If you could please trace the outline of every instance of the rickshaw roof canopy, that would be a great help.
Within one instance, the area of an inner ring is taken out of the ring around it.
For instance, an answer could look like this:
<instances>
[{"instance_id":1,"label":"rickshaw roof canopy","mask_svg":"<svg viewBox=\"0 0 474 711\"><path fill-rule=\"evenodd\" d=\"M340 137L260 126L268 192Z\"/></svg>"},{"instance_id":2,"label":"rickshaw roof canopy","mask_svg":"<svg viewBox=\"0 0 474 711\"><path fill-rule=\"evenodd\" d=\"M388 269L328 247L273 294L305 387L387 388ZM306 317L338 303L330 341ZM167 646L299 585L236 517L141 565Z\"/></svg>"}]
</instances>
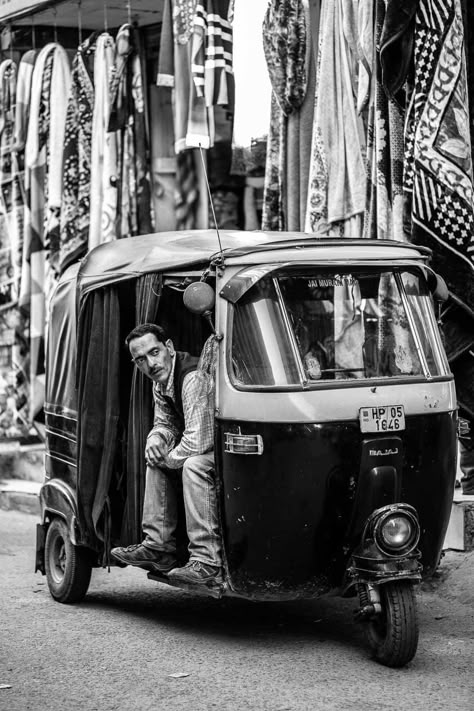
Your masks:
<instances>
[{"instance_id":1,"label":"rickshaw roof canopy","mask_svg":"<svg viewBox=\"0 0 474 711\"><path fill-rule=\"evenodd\" d=\"M325 261L338 258L351 260L366 259L394 260L399 259L420 259L425 262L431 250L401 242L347 238L335 239L297 232L243 231L219 230L219 237L216 230L190 230L186 231L164 232L126 238L103 244L94 249L84 258L79 269L78 280L80 298L91 290L137 277L145 273L208 267L211 260L219 256L221 245L225 261L234 264L249 264L270 261L288 261L296 258L301 260L321 258Z\"/></svg>"}]
</instances>

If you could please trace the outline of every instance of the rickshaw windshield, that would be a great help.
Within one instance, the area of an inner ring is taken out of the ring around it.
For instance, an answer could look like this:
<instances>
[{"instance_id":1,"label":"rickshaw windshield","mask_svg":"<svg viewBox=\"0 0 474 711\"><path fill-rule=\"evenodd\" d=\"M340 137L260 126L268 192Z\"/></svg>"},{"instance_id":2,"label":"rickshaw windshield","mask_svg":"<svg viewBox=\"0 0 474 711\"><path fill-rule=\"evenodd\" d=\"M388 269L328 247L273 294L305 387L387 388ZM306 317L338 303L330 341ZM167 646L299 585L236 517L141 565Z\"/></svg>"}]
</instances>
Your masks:
<instances>
[{"instance_id":1,"label":"rickshaw windshield","mask_svg":"<svg viewBox=\"0 0 474 711\"><path fill-rule=\"evenodd\" d=\"M350 272L324 270L297 272L287 268L260 278L235 304L231 328L231 378L236 386L284 386L307 385L313 382L331 380L373 379L402 377L433 377L448 374L448 366L442 351L437 345L439 338L428 288L422 272L361 268Z\"/></svg>"}]
</instances>

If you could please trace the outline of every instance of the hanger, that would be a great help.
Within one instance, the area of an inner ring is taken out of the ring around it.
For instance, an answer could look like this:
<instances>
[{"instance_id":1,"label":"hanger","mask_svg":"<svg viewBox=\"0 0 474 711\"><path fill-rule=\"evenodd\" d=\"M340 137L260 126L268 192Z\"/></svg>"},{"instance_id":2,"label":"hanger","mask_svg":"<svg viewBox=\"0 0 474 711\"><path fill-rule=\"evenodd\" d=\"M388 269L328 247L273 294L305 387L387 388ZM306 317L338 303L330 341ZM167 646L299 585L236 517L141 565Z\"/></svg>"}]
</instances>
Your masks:
<instances>
[{"instance_id":1,"label":"hanger","mask_svg":"<svg viewBox=\"0 0 474 711\"><path fill-rule=\"evenodd\" d=\"M53 7L54 25L54 42L56 43L58 42L57 29L57 8L55 7Z\"/></svg>"},{"instance_id":2,"label":"hanger","mask_svg":"<svg viewBox=\"0 0 474 711\"><path fill-rule=\"evenodd\" d=\"M103 0L104 21L104 31L107 32L108 32L108 17L107 4L106 0Z\"/></svg>"},{"instance_id":3,"label":"hanger","mask_svg":"<svg viewBox=\"0 0 474 711\"><path fill-rule=\"evenodd\" d=\"M83 42L82 35L82 0L78 0L77 2L78 18L78 42L79 46L82 45L82 40Z\"/></svg>"}]
</instances>

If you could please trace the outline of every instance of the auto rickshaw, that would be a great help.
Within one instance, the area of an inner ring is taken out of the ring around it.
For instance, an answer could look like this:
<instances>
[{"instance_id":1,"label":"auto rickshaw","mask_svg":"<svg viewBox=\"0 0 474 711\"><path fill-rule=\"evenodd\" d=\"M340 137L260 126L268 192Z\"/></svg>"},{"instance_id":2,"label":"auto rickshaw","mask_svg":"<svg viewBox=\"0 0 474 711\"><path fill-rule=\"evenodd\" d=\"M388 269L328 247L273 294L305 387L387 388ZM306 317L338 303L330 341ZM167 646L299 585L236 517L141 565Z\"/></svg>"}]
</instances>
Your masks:
<instances>
[{"instance_id":1,"label":"auto rickshaw","mask_svg":"<svg viewBox=\"0 0 474 711\"><path fill-rule=\"evenodd\" d=\"M87 592L92 568L111 565L110 548L140 542L145 468L143 447L152 423L151 385L132 364L123 339L140 322L158 322L166 327L176 347L197 356L212 340L215 374L215 465L224 556L224 582L203 590L213 597L233 596L260 601L301 600L336 592L359 600L357 618L364 623L372 655L385 666L400 667L413 659L419 641L415 585L437 568L449 519L456 472L457 415L455 389L439 333L436 311L447 293L443 280L430 269L428 249L394 241L324 238L307 234L208 230L146 235L102 245L64 273L51 300L46 359L46 477L40 493L42 518L37 530L36 570L46 574L52 598L65 604L80 601ZM150 572L148 578L169 584L167 577ZM185 526L179 536L186 551Z\"/></svg>"}]
</instances>

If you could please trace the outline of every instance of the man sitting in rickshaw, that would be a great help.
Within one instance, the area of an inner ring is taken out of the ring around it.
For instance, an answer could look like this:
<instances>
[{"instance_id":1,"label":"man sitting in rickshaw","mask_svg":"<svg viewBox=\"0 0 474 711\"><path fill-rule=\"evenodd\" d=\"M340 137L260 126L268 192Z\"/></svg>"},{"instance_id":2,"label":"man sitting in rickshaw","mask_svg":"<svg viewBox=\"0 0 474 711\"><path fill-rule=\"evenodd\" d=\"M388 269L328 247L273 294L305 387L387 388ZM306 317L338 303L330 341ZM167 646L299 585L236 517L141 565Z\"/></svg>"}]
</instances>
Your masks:
<instances>
[{"instance_id":1,"label":"man sitting in rickshaw","mask_svg":"<svg viewBox=\"0 0 474 711\"><path fill-rule=\"evenodd\" d=\"M154 413L154 425L148 436L145 452L147 466L142 524L144 536L142 543L112 549L111 555L122 564L137 566L164 574L175 583L204 584L221 581L221 544L218 524L216 490L214 476L214 411L208 395L203 393L197 371L198 359L187 353L177 351L163 328L157 325L145 323L132 330L126 340L132 359L141 372L153 381ZM188 539L189 561L183 567L179 567L176 551L176 531L178 516L178 488L177 473L182 468L182 486Z\"/></svg>"}]
</instances>

